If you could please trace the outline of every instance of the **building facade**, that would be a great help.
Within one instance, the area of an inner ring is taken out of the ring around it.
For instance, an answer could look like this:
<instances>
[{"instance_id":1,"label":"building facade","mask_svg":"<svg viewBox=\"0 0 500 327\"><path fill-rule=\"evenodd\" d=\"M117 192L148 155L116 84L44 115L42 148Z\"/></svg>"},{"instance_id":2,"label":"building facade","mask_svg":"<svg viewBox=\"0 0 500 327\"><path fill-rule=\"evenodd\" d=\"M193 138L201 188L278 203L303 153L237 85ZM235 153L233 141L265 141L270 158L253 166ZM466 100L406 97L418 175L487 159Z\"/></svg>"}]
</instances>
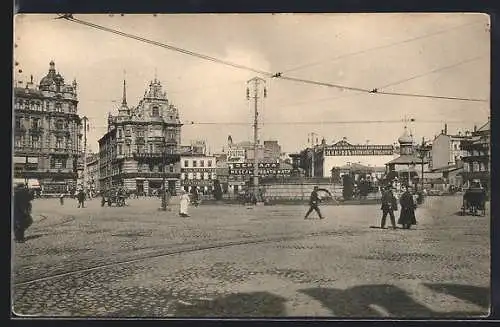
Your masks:
<instances>
[{"instance_id":1,"label":"building facade","mask_svg":"<svg viewBox=\"0 0 500 327\"><path fill-rule=\"evenodd\" d=\"M427 172L426 176L430 178L431 177L430 172L429 165L431 161L431 151L429 147L424 146L421 153L418 152L413 137L409 132L405 125L403 134L398 139L400 155L396 158L387 162L386 165L386 170L389 177L391 179L395 177L404 184L414 185L416 183L421 180L422 171Z\"/></svg>"},{"instance_id":2,"label":"building facade","mask_svg":"<svg viewBox=\"0 0 500 327\"><path fill-rule=\"evenodd\" d=\"M71 84L67 84L62 76L55 70L55 63L51 61L47 75L43 77L38 85L33 82L33 78L23 87L14 87L14 145L13 154L14 178L24 180L30 184L39 185L42 194L57 194L70 191L75 188L77 179L76 166L81 150L81 120L78 114L77 84L75 79Z\"/></svg>"},{"instance_id":3,"label":"building facade","mask_svg":"<svg viewBox=\"0 0 500 327\"><path fill-rule=\"evenodd\" d=\"M151 194L155 191L159 191L163 186L163 178L166 186L172 194L176 194L180 187L180 176L179 153L181 138L181 126L178 109L169 102L160 82L156 79L150 82L148 89L136 107L129 107L127 103L125 80L123 87L123 99L117 115L108 115L108 132L99 140L100 158L100 190L116 186L123 186L127 191L142 194Z\"/></svg>"},{"instance_id":4,"label":"building facade","mask_svg":"<svg viewBox=\"0 0 500 327\"><path fill-rule=\"evenodd\" d=\"M352 164L358 164L370 167L384 167L386 163L396 157L395 148L393 145L373 145L369 144L361 145L350 144L345 138L331 145L327 145L324 139L320 144L302 151L299 156L294 156L295 160L305 172L307 177L331 177L332 170Z\"/></svg>"},{"instance_id":5,"label":"building facade","mask_svg":"<svg viewBox=\"0 0 500 327\"><path fill-rule=\"evenodd\" d=\"M465 151L462 158L463 162L463 181L467 184L475 179L479 179L485 188L489 190L490 189L491 155L491 138L490 121L489 121L478 129L475 129L470 138L466 139L461 142L461 150Z\"/></svg>"},{"instance_id":6,"label":"building facade","mask_svg":"<svg viewBox=\"0 0 500 327\"><path fill-rule=\"evenodd\" d=\"M433 140L432 145L432 152L431 156L432 158L431 165L432 169L440 169L449 166L455 166L462 158L467 151L461 149L460 145L463 140L470 138L470 136L468 132L463 135L461 133L457 135L449 135L447 132L447 127L446 124L444 130Z\"/></svg>"},{"instance_id":7,"label":"building facade","mask_svg":"<svg viewBox=\"0 0 500 327\"><path fill-rule=\"evenodd\" d=\"M217 170L216 159L214 156L194 155L181 155L180 160L180 169L181 173L180 178L181 182L181 186L185 191L189 192L192 188L197 187L199 191L211 193L213 190L214 182L217 178Z\"/></svg>"},{"instance_id":8,"label":"building facade","mask_svg":"<svg viewBox=\"0 0 500 327\"><path fill-rule=\"evenodd\" d=\"M91 154L87 156L86 163L87 167L86 168L86 182L87 184L86 189L93 195L100 193L99 174L100 170L99 159L99 153L95 154Z\"/></svg>"}]
</instances>

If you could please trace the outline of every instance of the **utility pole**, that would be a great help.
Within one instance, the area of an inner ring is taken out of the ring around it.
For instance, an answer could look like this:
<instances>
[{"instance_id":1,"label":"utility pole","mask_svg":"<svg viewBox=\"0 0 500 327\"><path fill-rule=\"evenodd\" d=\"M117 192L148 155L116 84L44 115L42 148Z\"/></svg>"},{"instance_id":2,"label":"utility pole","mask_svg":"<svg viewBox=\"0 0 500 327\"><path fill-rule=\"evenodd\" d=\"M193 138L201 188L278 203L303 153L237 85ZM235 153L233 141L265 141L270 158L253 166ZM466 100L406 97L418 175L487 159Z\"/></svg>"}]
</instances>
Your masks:
<instances>
[{"instance_id":1,"label":"utility pole","mask_svg":"<svg viewBox=\"0 0 500 327\"><path fill-rule=\"evenodd\" d=\"M161 210L166 212L167 208L167 204L166 191L167 189L165 183L166 185L166 162L167 142L165 129L165 125L163 123L163 143L162 164L163 169L162 180L162 199Z\"/></svg>"},{"instance_id":2,"label":"utility pole","mask_svg":"<svg viewBox=\"0 0 500 327\"><path fill-rule=\"evenodd\" d=\"M83 189L84 193L86 191L86 187L87 167L87 142L88 118L85 116L82 118L84 126L84 139L83 158L83 175L82 177Z\"/></svg>"},{"instance_id":3,"label":"utility pole","mask_svg":"<svg viewBox=\"0 0 500 327\"><path fill-rule=\"evenodd\" d=\"M253 187L254 194L258 202L260 202L260 198L258 186L259 184L259 171L258 162L259 164L258 155L258 102L260 91L261 84L263 87L263 97L266 98L267 96L267 91L265 85L265 80L259 77L255 77L247 81L247 84L250 84L250 87L253 87L253 96L250 96L250 89L251 88L247 87L247 100L254 99L254 122L253 126L254 130L254 147Z\"/></svg>"}]
</instances>

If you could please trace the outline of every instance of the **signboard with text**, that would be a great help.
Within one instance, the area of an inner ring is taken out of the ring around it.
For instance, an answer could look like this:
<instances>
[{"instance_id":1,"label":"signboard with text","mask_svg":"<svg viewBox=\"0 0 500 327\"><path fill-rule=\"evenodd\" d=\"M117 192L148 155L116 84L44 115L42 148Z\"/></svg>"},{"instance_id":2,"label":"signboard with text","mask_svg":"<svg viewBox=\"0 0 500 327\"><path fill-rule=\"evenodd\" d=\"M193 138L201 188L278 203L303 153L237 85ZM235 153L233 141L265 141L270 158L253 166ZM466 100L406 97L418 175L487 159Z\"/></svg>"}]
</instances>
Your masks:
<instances>
[{"instance_id":1,"label":"signboard with text","mask_svg":"<svg viewBox=\"0 0 500 327\"><path fill-rule=\"evenodd\" d=\"M394 155L394 147L391 145L354 145L347 144L343 145L335 145L324 148L324 156L366 156L389 155Z\"/></svg>"},{"instance_id":2,"label":"signboard with text","mask_svg":"<svg viewBox=\"0 0 500 327\"><path fill-rule=\"evenodd\" d=\"M277 175L282 176L289 176L291 173L291 169L280 168L280 163L259 163L258 166L259 167L258 172L259 176L273 176ZM236 176L249 176L253 175L254 171L253 172L254 164L252 163L229 163L229 175Z\"/></svg>"}]
</instances>

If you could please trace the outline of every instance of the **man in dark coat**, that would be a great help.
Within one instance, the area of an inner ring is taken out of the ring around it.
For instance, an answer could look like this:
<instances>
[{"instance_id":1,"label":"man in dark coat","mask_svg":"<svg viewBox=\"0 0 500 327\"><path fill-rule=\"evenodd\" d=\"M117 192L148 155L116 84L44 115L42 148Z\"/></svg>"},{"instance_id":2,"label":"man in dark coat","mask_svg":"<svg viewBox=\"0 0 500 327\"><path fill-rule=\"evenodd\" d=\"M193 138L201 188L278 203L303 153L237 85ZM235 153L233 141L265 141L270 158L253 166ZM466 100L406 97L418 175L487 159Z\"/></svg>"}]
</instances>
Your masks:
<instances>
[{"instance_id":1,"label":"man in dark coat","mask_svg":"<svg viewBox=\"0 0 500 327\"><path fill-rule=\"evenodd\" d=\"M381 228L384 229L385 227L387 214L388 215L390 216L391 224L393 229L396 229L396 226L394 213L397 209L397 201L393 193L392 192L391 186L386 186L386 188L382 196L382 202L381 209L383 213L381 223Z\"/></svg>"},{"instance_id":2,"label":"man in dark coat","mask_svg":"<svg viewBox=\"0 0 500 327\"><path fill-rule=\"evenodd\" d=\"M409 187L403 187L402 188L403 192L400 198L401 210L400 217L397 223L403 225L403 229L410 229L412 225L416 225L416 220L415 213L416 205L413 199L413 196L410 191Z\"/></svg>"},{"instance_id":3,"label":"man in dark coat","mask_svg":"<svg viewBox=\"0 0 500 327\"><path fill-rule=\"evenodd\" d=\"M84 208L84 204L85 198L86 196L84 191L82 190L80 190L77 195L78 203L78 208Z\"/></svg>"},{"instance_id":4,"label":"man in dark coat","mask_svg":"<svg viewBox=\"0 0 500 327\"><path fill-rule=\"evenodd\" d=\"M18 184L15 188L14 193L14 231L15 241L22 244L25 240L24 235L26 229L30 226L32 222L31 213L31 202L33 199L32 195L26 187L22 184Z\"/></svg>"},{"instance_id":5,"label":"man in dark coat","mask_svg":"<svg viewBox=\"0 0 500 327\"><path fill-rule=\"evenodd\" d=\"M306 214L304 218L304 219L308 219L309 214L313 211L313 210L317 212L320 218L320 219L324 219L319 209L319 203L320 199L318 194L318 190L320 189L316 185L311 193L309 201L309 209Z\"/></svg>"}]
</instances>

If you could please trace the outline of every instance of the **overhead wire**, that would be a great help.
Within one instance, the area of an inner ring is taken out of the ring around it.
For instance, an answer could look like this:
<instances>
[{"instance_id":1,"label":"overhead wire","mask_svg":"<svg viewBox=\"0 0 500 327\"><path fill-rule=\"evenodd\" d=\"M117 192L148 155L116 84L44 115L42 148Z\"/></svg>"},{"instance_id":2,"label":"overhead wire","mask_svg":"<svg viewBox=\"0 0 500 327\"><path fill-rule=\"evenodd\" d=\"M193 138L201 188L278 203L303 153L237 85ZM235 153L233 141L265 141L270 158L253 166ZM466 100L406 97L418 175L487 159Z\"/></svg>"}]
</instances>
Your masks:
<instances>
[{"instance_id":1,"label":"overhead wire","mask_svg":"<svg viewBox=\"0 0 500 327\"><path fill-rule=\"evenodd\" d=\"M320 61L312 63L305 64L286 70L282 71L282 73L288 73L310 67L316 66L322 64L326 62L330 62L370 52L383 49L392 47L427 38L446 33L450 31L477 24L484 22L482 21L474 21L438 31L431 33L429 33L411 38L405 40L399 41L362 50L341 55Z\"/></svg>"},{"instance_id":2,"label":"overhead wire","mask_svg":"<svg viewBox=\"0 0 500 327\"><path fill-rule=\"evenodd\" d=\"M57 17L73 22L93 28L136 40L145 43L161 47L170 50L195 57L213 62L218 63L236 68L253 72L259 74L267 76L273 75L273 73L257 69L225 60L220 59L188 50L177 47L135 35L128 33L123 32L96 24L78 19L73 17L73 15L64 15Z\"/></svg>"},{"instance_id":3,"label":"overhead wire","mask_svg":"<svg viewBox=\"0 0 500 327\"><path fill-rule=\"evenodd\" d=\"M430 95L409 93L377 91L379 89L370 89L347 86L337 84L318 81L299 78L287 76L283 76L281 72L277 73L273 73L257 69L212 57L159 42L150 40L145 38L106 27L78 19L74 18L71 14L68 14L57 17L76 23L125 37L134 39L139 41L182 53L202 59L244 70L251 71L268 77L314 85L329 87L345 90L384 95L400 96L422 98L449 100L480 102L486 102L489 100L481 99ZM474 23L464 24L464 26L479 23L474 21Z\"/></svg>"}]
</instances>

